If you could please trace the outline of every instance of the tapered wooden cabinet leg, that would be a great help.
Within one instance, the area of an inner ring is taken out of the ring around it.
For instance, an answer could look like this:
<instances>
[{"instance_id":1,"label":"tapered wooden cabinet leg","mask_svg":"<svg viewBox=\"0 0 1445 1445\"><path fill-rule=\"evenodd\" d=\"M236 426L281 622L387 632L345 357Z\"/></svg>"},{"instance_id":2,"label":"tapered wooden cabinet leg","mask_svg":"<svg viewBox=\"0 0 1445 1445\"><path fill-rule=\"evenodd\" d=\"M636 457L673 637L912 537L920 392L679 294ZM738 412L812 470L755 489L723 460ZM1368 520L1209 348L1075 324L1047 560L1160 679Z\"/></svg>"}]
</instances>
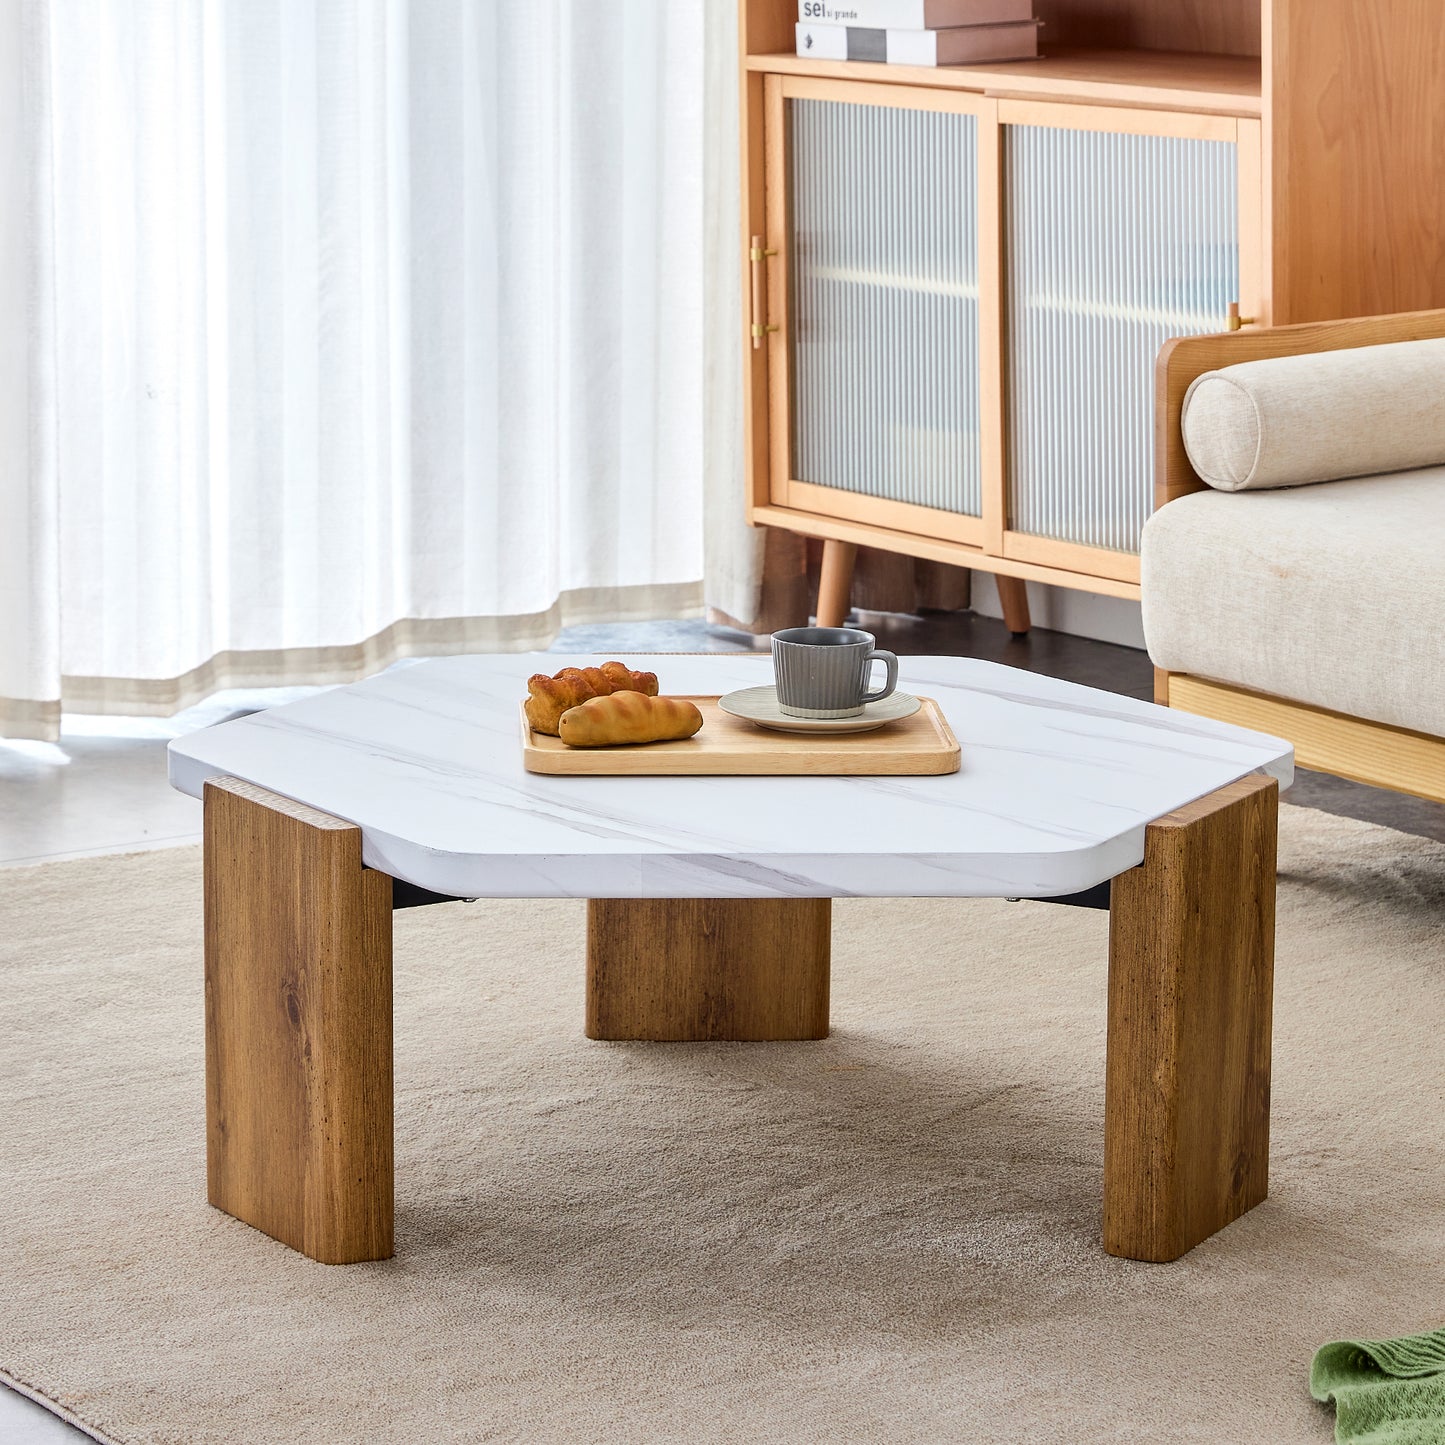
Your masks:
<instances>
[{"instance_id":1,"label":"tapered wooden cabinet leg","mask_svg":"<svg viewBox=\"0 0 1445 1445\"><path fill-rule=\"evenodd\" d=\"M1105 1134L1104 1246L1110 1254L1148 1261L1172 1261L1262 1201L1267 1194L1278 783L1252 775L1149 825L1143 864L1112 881Z\"/></svg>"},{"instance_id":2,"label":"tapered wooden cabinet leg","mask_svg":"<svg viewBox=\"0 0 1445 1445\"><path fill-rule=\"evenodd\" d=\"M1031 629L1030 611L1026 585L1024 579L996 574L995 579L1004 621L1010 633L1016 636L1026 635Z\"/></svg>"},{"instance_id":3,"label":"tapered wooden cabinet leg","mask_svg":"<svg viewBox=\"0 0 1445 1445\"><path fill-rule=\"evenodd\" d=\"M670 899L666 900L598 900L589 902L586 1033L591 1039L689 1041L717 1040L762 1041L820 1039L828 1034L831 902L826 899Z\"/></svg>"},{"instance_id":4,"label":"tapered wooden cabinet leg","mask_svg":"<svg viewBox=\"0 0 1445 1445\"><path fill-rule=\"evenodd\" d=\"M845 625L850 609L850 598L857 548L855 544L830 539L824 541L821 566L819 592L816 616L817 625L821 627L836 627Z\"/></svg>"},{"instance_id":5,"label":"tapered wooden cabinet leg","mask_svg":"<svg viewBox=\"0 0 1445 1445\"><path fill-rule=\"evenodd\" d=\"M208 1190L210 1203L318 1261L337 1264L387 1258L393 1254L392 891L391 877L362 867L359 828L245 782L223 778L206 783L204 820L206 1061Z\"/></svg>"}]
</instances>

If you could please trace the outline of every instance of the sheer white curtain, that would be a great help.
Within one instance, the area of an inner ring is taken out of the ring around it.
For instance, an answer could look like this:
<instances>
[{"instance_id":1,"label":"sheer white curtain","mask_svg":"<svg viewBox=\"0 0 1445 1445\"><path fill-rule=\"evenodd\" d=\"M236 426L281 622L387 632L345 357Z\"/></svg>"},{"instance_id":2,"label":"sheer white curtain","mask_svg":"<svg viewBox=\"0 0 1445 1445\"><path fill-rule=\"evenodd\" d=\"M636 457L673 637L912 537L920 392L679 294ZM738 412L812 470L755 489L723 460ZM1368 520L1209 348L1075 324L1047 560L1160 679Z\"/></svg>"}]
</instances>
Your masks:
<instances>
[{"instance_id":1,"label":"sheer white curtain","mask_svg":"<svg viewBox=\"0 0 1445 1445\"><path fill-rule=\"evenodd\" d=\"M571 621L696 613L702 603L704 6L646 0L26 0L0 8L0 496L0 733L53 737L61 709L168 712L222 685L353 678L402 653L537 646Z\"/></svg>"},{"instance_id":2,"label":"sheer white curtain","mask_svg":"<svg viewBox=\"0 0 1445 1445\"><path fill-rule=\"evenodd\" d=\"M723 614L746 623L756 616L763 581L763 531L746 526L743 434L744 381L739 89L737 68L738 0L706 0L705 83L704 234L705 313L704 462L707 603Z\"/></svg>"}]
</instances>

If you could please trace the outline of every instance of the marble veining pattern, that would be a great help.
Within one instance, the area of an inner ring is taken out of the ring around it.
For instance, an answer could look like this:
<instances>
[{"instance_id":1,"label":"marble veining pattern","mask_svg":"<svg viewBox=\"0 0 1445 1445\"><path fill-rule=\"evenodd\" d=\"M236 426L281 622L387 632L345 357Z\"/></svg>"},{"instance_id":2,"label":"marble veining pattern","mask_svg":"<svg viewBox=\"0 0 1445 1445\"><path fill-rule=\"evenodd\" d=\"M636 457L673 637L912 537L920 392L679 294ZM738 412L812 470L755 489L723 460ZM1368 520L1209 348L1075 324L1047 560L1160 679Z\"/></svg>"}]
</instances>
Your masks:
<instances>
[{"instance_id":1,"label":"marble veining pattern","mask_svg":"<svg viewBox=\"0 0 1445 1445\"><path fill-rule=\"evenodd\" d=\"M193 733L169 744L172 785L198 797L208 776L236 775L360 825L366 863L439 893L482 897L1053 896L1087 888L1141 862L1146 823L1249 772L1266 771L1289 785L1293 751L1284 741L995 663L952 657L902 658L900 687L938 700L962 745L962 768L953 776L912 778L559 778L528 774L521 764L518 709L529 674L598 658L531 654L438 659ZM770 658L747 654L637 656L622 659L658 672L668 693L719 693L772 680Z\"/></svg>"}]
</instances>

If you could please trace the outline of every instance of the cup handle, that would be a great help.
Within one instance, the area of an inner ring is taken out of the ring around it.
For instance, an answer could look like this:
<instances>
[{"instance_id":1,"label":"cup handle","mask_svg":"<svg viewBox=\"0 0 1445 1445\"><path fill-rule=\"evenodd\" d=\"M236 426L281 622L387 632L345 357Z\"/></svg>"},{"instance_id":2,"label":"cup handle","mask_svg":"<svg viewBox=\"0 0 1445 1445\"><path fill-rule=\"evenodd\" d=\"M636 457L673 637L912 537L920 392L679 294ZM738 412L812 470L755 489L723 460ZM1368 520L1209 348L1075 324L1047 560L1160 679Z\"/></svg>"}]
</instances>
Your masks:
<instances>
[{"instance_id":1,"label":"cup handle","mask_svg":"<svg viewBox=\"0 0 1445 1445\"><path fill-rule=\"evenodd\" d=\"M891 695L897 687L899 666L897 657L893 652L876 648L869 653L865 666L865 679L870 674L872 665L875 660L884 662L887 672L885 684L880 691L865 693L862 699L863 704L879 701Z\"/></svg>"}]
</instances>

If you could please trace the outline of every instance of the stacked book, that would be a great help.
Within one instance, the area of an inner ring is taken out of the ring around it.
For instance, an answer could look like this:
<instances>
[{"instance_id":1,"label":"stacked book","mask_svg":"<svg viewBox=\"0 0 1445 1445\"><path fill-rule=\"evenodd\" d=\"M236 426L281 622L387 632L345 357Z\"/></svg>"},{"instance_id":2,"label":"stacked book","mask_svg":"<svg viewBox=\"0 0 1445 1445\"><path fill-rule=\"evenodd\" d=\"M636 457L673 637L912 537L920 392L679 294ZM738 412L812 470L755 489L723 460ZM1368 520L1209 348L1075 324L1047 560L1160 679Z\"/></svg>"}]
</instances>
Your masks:
<instances>
[{"instance_id":1,"label":"stacked book","mask_svg":"<svg viewBox=\"0 0 1445 1445\"><path fill-rule=\"evenodd\" d=\"M800 0L795 42L799 56L831 60L860 60L924 66L967 65L1037 57L1039 21L1033 16L1033 0Z\"/></svg>"}]
</instances>

